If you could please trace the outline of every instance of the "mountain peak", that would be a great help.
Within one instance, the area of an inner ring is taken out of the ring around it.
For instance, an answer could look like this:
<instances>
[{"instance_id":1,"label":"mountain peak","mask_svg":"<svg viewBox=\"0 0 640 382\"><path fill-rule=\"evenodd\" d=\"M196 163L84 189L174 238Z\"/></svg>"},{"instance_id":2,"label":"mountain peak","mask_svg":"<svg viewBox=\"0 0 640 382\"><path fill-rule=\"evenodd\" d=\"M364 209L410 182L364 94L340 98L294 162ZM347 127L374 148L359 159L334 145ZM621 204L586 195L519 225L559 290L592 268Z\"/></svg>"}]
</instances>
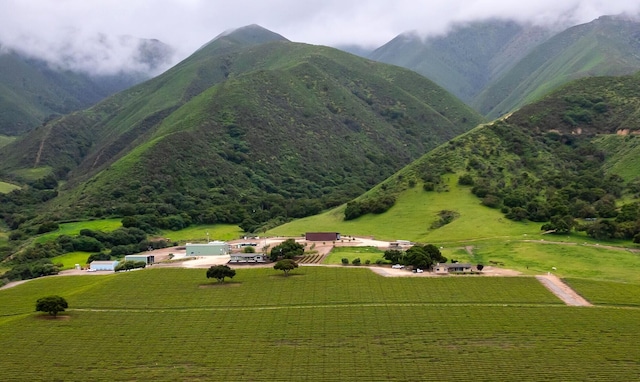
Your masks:
<instances>
[{"instance_id":1,"label":"mountain peak","mask_svg":"<svg viewBox=\"0 0 640 382\"><path fill-rule=\"evenodd\" d=\"M207 46L218 41L225 40L230 43L244 45L255 45L275 41L290 41L281 35L280 35L256 24L253 24L242 27L228 30L220 34L204 46Z\"/></svg>"}]
</instances>

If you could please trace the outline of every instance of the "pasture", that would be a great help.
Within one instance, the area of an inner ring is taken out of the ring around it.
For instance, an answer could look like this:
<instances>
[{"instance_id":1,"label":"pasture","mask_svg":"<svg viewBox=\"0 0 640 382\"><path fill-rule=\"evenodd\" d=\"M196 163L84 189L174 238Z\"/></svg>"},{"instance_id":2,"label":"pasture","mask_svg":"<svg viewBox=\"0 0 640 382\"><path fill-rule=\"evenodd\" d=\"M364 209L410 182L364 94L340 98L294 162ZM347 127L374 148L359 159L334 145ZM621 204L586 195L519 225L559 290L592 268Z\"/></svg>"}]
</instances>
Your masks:
<instances>
[{"instance_id":1,"label":"pasture","mask_svg":"<svg viewBox=\"0 0 640 382\"><path fill-rule=\"evenodd\" d=\"M171 241L178 242L182 244L189 242L206 242L208 232L210 241L216 240L220 240L224 241L237 239L242 236L243 232L237 225L217 224L214 225L194 225L178 231L166 230L161 231L160 236L170 239Z\"/></svg>"},{"instance_id":2,"label":"pasture","mask_svg":"<svg viewBox=\"0 0 640 382\"><path fill-rule=\"evenodd\" d=\"M633 380L640 372L640 351L635 334L640 330L640 309L566 307L531 277L496 278L466 277L424 278L383 278L363 268L301 267L287 277L272 269L240 269L233 280L221 285L206 279L204 269L156 269L100 276L75 276L43 278L0 292L0 345L4 353L0 365L4 380L236 380L325 380L329 381L420 380L538 381L543 380ZM63 318L52 320L33 312L35 300L44 293L64 296L71 306Z\"/></svg>"},{"instance_id":3,"label":"pasture","mask_svg":"<svg viewBox=\"0 0 640 382\"><path fill-rule=\"evenodd\" d=\"M40 235L35 240L36 243L43 243L52 240L61 235L78 235L82 229L98 230L106 232L112 231L121 227L121 219L102 219L100 220L96 220L64 223L60 224L58 229L55 231Z\"/></svg>"},{"instance_id":4,"label":"pasture","mask_svg":"<svg viewBox=\"0 0 640 382\"><path fill-rule=\"evenodd\" d=\"M17 189L20 189L21 187L14 184L9 183L0 181L0 194L5 194Z\"/></svg>"},{"instance_id":5,"label":"pasture","mask_svg":"<svg viewBox=\"0 0 640 382\"><path fill-rule=\"evenodd\" d=\"M51 258L51 262L54 264L59 264L60 262L63 266L62 267L63 270L69 269L73 269L76 263L83 267L87 264L87 260L92 253L86 252L71 252L62 255Z\"/></svg>"}]
</instances>

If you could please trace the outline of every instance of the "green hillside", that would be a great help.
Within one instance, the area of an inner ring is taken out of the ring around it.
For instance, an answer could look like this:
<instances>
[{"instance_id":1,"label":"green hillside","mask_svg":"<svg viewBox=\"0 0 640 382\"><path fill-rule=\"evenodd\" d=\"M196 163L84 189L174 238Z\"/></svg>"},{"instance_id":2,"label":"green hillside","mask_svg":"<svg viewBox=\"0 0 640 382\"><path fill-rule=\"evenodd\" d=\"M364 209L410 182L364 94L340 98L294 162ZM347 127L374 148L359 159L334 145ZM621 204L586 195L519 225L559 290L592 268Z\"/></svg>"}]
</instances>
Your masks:
<instances>
[{"instance_id":1,"label":"green hillside","mask_svg":"<svg viewBox=\"0 0 640 382\"><path fill-rule=\"evenodd\" d=\"M108 96L149 78L150 74L131 70L125 70L116 74L90 74L78 71L62 69L48 62L6 49L0 53L0 135L19 136L45 123L58 116L88 107ZM139 40L139 55L136 59L139 64L155 68L169 58L173 50L157 40Z\"/></svg>"},{"instance_id":2,"label":"green hillside","mask_svg":"<svg viewBox=\"0 0 640 382\"><path fill-rule=\"evenodd\" d=\"M368 57L377 61L393 64L411 69L432 80L462 100L469 103L489 84L514 65L536 46L552 35L550 30L541 28L521 25L513 21L490 20L459 25L443 35L425 38L410 33L402 34L373 52Z\"/></svg>"},{"instance_id":3,"label":"green hillside","mask_svg":"<svg viewBox=\"0 0 640 382\"><path fill-rule=\"evenodd\" d=\"M636 361L640 355L635 334L639 331L640 315L634 298L622 309L605 305L621 303L617 295L628 295L638 288L620 283L606 285L613 295L593 294L589 283L575 283L603 305L590 308L565 306L533 277L494 277L396 278L382 277L366 269L302 267L287 278L271 268L237 270L237 276L221 285L205 278L205 269L153 269L100 276L77 276L45 278L0 291L0 345L7 356L0 361L5 381L52 379L69 381L158 380L242 380L265 381L296 380L357 381L455 381L472 379L481 381L600 380L633 380L640 370ZM37 299L49 294L62 295L69 303L69 309L54 320L33 311ZM465 367L451 368L452 360Z\"/></svg>"},{"instance_id":4,"label":"green hillside","mask_svg":"<svg viewBox=\"0 0 640 382\"><path fill-rule=\"evenodd\" d=\"M460 255L465 261L498 261L526 273L540 273L556 265L561 275L637 282L640 263L633 242L640 241L640 215L638 185L640 169L637 165L636 135L640 128L636 115L640 105L640 86L636 76L588 78L572 82L538 102L526 106L506 119L481 126L433 150L355 200L320 215L294 221L267 232L274 235L296 235L309 231L337 231L347 235L365 235L387 240L401 239L438 244L446 248L472 246L474 252ZM611 249L596 248L602 243L615 246Z\"/></svg>"},{"instance_id":5,"label":"green hillside","mask_svg":"<svg viewBox=\"0 0 640 382\"><path fill-rule=\"evenodd\" d=\"M87 110L65 116L2 148L6 159L1 165L7 173L18 179L23 169L51 168L51 177L67 181L50 203L58 216L69 217L124 215L146 215L156 226L159 218L175 215L175 229L193 223L243 223L243 228L251 230L272 218L285 219L313 214L327 207L338 205L370 188L403 166L443 142L477 125L482 120L479 115L433 83L410 71L370 61L330 48L288 42L280 36L256 26L249 26L218 37L172 69L154 79L110 98Z\"/></svg>"},{"instance_id":6,"label":"green hillside","mask_svg":"<svg viewBox=\"0 0 640 382\"><path fill-rule=\"evenodd\" d=\"M577 78L594 76L631 74L640 69L640 60L637 55L640 47L636 37L640 31L640 22L615 17L602 17L592 22L573 27L556 35L538 46L508 71L489 85L470 104L483 114L493 118L503 115L525 104L536 100L561 85Z\"/></svg>"}]
</instances>

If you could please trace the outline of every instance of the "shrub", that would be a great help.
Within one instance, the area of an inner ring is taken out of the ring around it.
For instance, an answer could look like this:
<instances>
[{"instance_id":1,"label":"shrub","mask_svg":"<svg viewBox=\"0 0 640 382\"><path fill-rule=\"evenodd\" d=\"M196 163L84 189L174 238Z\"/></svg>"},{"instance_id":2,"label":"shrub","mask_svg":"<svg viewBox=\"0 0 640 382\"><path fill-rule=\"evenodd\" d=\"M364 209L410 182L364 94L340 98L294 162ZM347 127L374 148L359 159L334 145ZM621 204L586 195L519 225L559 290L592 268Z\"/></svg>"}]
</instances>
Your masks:
<instances>
[{"instance_id":1,"label":"shrub","mask_svg":"<svg viewBox=\"0 0 640 382\"><path fill-rule=\"evenodd\" d=\"M342 258L341 261L343 265L345 265L349 264L349 260L346 258Z\"/></svg>"},{"instance_id":2,"label":"shrub","mask_svg":"<svg viewBox=\"0 0 640 382\"><path fill-rule=\"evenodd\" d=\"M355 258L354 260L353 258L352 264L355 265L360 265L361 263L361 259L359 258Z\"/></svg>"}]
</instances>

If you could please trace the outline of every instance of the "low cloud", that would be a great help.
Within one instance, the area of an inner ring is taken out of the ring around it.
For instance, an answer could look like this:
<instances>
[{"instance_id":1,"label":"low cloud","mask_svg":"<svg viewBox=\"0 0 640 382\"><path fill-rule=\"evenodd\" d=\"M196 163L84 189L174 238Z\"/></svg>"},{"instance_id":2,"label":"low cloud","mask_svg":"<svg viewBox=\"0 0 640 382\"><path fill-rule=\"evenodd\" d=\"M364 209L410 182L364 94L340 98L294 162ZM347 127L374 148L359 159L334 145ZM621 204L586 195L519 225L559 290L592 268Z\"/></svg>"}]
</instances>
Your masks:
<instances>
[{"instance_id":1,"label":"low cloud","mask_svg":"<svg viewBox=\"0 0 640 382\"><path fill-rule=\"evenodd\" d=\"M42 58L62 67L97 73L114 73L121 70L161 70L190 54L222 31L251 24L258 24L280 34L293 41L327 45L359 45L369 47L378 47L405 31L416 31L425 36L444 33L456 24L494 18L508 19L540 25L568 26L590 21L602 15L625 14L636 17L640 12L640 2L624 0L540 0L533 2L517 2L501 0L395 0L327 0L323 1L269 0L262 1L248 0L223 1L215 0L91 0L3 0L0 4L0 45ZM133 36L158 39L176 49L176 54L163 62L158 61L152 64L139 57L139 39L121 36Z\"/></svg>"}]
</instances>

